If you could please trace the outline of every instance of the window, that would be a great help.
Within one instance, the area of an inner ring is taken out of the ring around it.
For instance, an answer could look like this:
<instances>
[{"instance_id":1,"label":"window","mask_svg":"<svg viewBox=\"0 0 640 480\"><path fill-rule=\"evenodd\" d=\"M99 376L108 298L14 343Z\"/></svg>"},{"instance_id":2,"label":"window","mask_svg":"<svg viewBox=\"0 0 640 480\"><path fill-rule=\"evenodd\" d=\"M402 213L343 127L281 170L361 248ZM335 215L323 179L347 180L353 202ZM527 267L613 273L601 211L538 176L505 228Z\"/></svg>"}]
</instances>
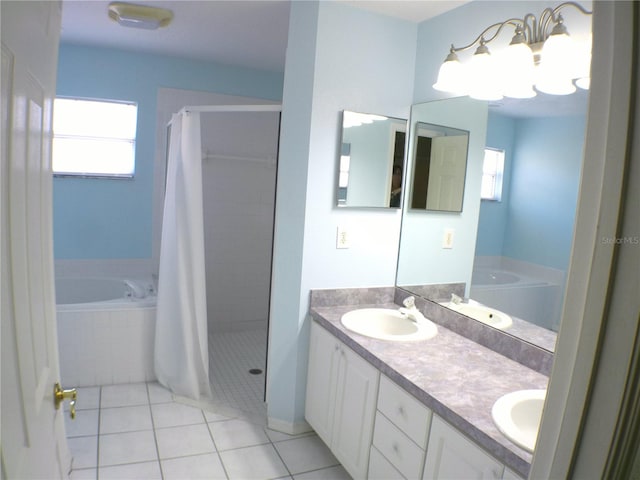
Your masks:
<instances>
[{"instance_id":1,"label":"window","mask_svg":"<svg viewBox=\"0 0 640 480\"><path fill-rule=\"evenodd\" d=\"M502 150L487 148L484 155L482 180L481 189L481 199L488 200L497 201L501 200L504 163L505 152Z\"/></svg>"},{"instance_id":2,"label":"window","mask_svg":"<svg viewBox=\"0 0 640 480\"><path fill-rule=\"evenodd\" d=\"M136 137L137 105L133 103L65 98L56 98L54 102L53 127L54 135L53 141L52 164L54 175L63 176L130 178L135 174L135 145Z\"/></svg>"},{"instance_id":3,"label":"window","mask_svg":"<svg viewBox=\"0 0 640 480\"><path fill-rule=\"evenodd\" d=\"M338 205L346 205L347 195L347 189L349 180L350 158L351 143L342 143L341 153L339 167L338 197Z\"/></svg>"}]
</instances>

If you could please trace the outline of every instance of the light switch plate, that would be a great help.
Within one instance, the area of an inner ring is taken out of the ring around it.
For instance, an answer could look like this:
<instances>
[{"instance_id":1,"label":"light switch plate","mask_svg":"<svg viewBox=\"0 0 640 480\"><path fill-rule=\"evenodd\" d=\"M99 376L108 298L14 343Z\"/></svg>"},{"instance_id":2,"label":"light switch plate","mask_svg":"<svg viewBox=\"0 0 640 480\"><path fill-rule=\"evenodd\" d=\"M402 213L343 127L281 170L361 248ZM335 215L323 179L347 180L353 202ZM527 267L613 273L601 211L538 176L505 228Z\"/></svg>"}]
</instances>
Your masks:
<instances>
[{"instance_id":1,"label":"light switch plate","mask_svg":"<svg viewBox=\"0 0 640 480\"><path fill-rule=\"evenodd\" d=\"M442 248L445 249L452 249L453 247L454 233L454 229L448 228L446 229L445 229L443 233Z\"/></svg>"},{"instance_id":2,"label":"light switch plate","mask_svg":"<svg viewBox=\"0 0 640 480\"><path fill-rule=\"evenodd\" d=\"M337 227L336 246L337 249L347 249L350 245L348 232L345 226L339 226Z\"/></svg>"}]
</instances>

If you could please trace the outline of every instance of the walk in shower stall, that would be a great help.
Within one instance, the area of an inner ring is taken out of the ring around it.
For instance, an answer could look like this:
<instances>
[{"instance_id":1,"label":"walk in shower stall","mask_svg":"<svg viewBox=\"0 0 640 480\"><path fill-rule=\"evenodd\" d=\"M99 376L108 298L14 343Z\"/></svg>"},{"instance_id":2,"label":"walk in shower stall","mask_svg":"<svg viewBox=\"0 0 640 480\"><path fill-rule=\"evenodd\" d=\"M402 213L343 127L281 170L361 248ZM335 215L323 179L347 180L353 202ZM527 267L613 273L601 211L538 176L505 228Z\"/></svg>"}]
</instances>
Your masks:
<instances>
[{"instance_id":1,"label":"walk in shower stall","mask_svg":"<svg viewBox=\"0 0 640 480\"><path fill-rule=\"evenodd\" d=\"M155 350L155 370L159 381L180 395L235 407L252 413L265 414L264 393L273 235L276 168L281 107L277 105L187 106L174 116L169 124L164 208L161 239Z\"/></svg>"}]
</instances>

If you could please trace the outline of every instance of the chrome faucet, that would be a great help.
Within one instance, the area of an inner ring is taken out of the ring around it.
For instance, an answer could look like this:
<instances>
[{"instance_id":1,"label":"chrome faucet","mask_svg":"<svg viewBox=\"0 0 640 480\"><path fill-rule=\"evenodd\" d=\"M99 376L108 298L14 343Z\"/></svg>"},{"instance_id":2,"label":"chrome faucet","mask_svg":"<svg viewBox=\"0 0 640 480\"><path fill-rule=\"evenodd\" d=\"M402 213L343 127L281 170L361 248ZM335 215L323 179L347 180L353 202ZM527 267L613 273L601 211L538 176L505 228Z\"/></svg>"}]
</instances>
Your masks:
<instances>
[{"instance_id":1,"label":"chrome faucet","mask_svg":"<svg viewBox=\"0 0 640 480\"><path fill-rule=\"evenodd\" d=\"M413 296L409 296L403 300L403 305L407 308L412 309L410 308L415 308L415 297Z\"/></svg>"},{"instance_id":2,"label":"chrome faucet","mask_svg":"<svg viewBox=\"0 0 640 480\"><path fill-rule=\"evenodd\" d=\"M404 309L403 307L399 307L399 312L404 316L415 322L426 320L422 313L419 311L415 305L415 297L409 296L403 300Z\"/></svg>"},{"instance_id":3,"label":"chrome faucet","mask_svg":"<svg viewBox=\"0 0 640 480\"><path fill-rule=\"evenodd\" d=\"M453 293L451 295L451 303L455 304L456 305L460 305L463 301L463 299L459 296Z\"/></svg>"}]
</instances>

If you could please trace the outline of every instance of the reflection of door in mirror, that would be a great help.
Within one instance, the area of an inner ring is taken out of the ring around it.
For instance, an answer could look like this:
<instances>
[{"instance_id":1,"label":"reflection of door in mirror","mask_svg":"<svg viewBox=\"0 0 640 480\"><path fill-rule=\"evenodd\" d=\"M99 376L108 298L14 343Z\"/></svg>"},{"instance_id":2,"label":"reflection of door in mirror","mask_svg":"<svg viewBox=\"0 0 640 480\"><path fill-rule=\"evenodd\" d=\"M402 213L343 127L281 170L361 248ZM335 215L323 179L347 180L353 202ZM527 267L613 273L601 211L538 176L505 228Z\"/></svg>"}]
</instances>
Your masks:
<instances>
[{"instance_id":1,"label":"reflection of door in mirror","mask_svg":"<svg viewBox=\"0 0 640 480\"><path fill-rule=\"evenodd\" d=\"M467 136L452 136L434 138L432 144L431 165L427 190L427 200L426 205L429 210L461 211L463 195L467 148Z\"/></svg>"},{"instance_id":2,"label":"reflection of door in mirror","mask_svg":"<svg viewBox=\"0 0 640 480\"><path fill-rule=\"evenodd\" d=\"M391 183L391 187L389 203L389 207L396 208L400 207L401 203L403 173L406 133L404 130L396 130L395 135L393 159L393 167Z\"/></svg>"},{"instance_id":3,"label":"reflection of door in mirror","mask_svg":"<svg viewBox=\"0 0 640 480\"><path fill-rule=\"evenodd\" d=\"M416 127L416 138L414 154L414 166L412 182L411 208L441 211L458 212L462 211L468 147L468 132L447 127L417 122Z\"/></svg>"},{"instance_id":4,"label":"reflection of door in mirror","mask_svg":"<svg viewBox=\"0 0 640 480\"><path fill-rule=\"evenodd\" d=\"M400 207L405 156L406 120L376 115L344 111L340 149L339 168L337 192L337 206L342 207L369 207L396 208Z\"/></svg>"}]
</instances>

